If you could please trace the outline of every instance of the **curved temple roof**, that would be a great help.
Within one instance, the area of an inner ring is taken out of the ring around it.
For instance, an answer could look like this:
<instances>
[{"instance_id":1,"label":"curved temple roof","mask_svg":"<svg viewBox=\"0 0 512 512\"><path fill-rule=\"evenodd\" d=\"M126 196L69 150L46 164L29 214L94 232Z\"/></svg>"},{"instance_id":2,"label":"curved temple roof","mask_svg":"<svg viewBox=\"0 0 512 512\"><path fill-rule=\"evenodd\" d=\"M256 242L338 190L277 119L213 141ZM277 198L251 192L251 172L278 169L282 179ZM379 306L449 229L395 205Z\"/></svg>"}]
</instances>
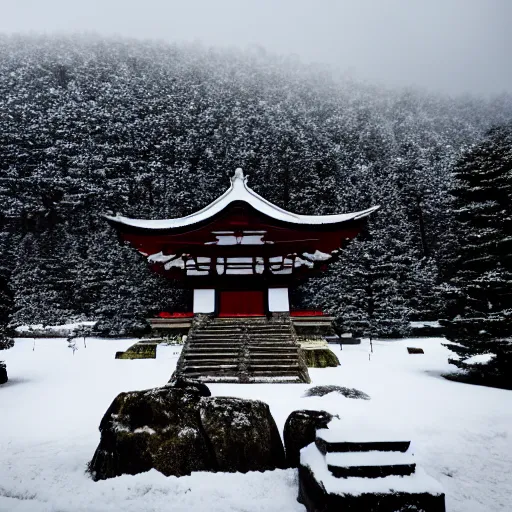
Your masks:
<instances>
[{"instance_id":1,"label":"curved temple roof","mask_svg":"<svg viewBox=\"0 0 512 512\"><path fill-rule=\"evenodd\" d=\"M247 177L244 177L242 169L238 168L231 180L231 184L228 190L217 199L201 210L190 215L181 218L154 220L134 219L121 216L105 216L109 220L117 224L150 230L157 230L179 228L189 226L207 220L223 210L230 204L236 201L241 201L247 203L262 214L277 220L299 225L329 225L364 218L379 208L379 205L359 212L335 215L301 215L289 212L271 203L252 190L247 184Z\"/></svg>"}]
</instances>

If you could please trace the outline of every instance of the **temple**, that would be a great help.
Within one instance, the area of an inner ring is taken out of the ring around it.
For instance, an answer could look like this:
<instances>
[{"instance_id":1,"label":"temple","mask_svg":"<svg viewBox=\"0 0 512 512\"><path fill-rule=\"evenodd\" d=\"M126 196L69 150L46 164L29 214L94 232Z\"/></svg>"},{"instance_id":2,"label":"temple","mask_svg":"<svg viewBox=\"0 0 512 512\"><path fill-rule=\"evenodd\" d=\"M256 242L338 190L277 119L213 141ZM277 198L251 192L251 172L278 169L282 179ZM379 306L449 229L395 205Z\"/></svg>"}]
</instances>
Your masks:
<instances>
[{"instance_id":1,"label":"temple","mask_svg":"<svg viewBox=\"0 0 512 512\"><path fill-rule=\"evenodd\" d=\"M211 320L225 319L221 326L241 326L234 319L261 318L259 331L264 332L264 319L279 318L282 323L290 313L288 288L323 270L338 258L342 249L359 233L367 216L376 210L377 206L358 212L335 215L300 215L286 211L264 199L249 187L241 169L237 169L226 192L202 210L185 217L161 220L133 219L121 216L106 216L109 223L115 227L120 237L145 256L152 269L170 278L179 280L183 286L193 289L193 316L208 316ZM199 368L194 376L211 382ZM228 329L219 328L226 335Z\"/></svg>"}]
</instances>

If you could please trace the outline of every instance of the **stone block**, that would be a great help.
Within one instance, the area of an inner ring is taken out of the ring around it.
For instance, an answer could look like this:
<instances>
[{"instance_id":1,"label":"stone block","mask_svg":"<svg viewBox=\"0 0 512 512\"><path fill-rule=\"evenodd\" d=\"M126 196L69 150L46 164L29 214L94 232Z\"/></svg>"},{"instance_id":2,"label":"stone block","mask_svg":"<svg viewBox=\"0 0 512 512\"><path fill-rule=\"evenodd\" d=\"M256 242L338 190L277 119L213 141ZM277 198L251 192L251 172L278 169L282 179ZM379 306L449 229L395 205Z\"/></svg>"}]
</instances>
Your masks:
<instances>
[{"instance_id":1,"label":"stone block","mask_svg":"<svg viewBox=\"0 0 512 512\"><path fill-rule=\"evenodd\" d=\"M288 467L298 467L300 460L300 450L316 440L316 430L320 428L327 428L328 423L332 420L332 415L325 411L309 410L298 410L292 412L288 417L285 423L283 436L286 453L286 459Z\"/></svg>"},{"instance_id":2,"label":"stone block","mask_svg":"<svg viewBox=\"0 0 512 512\"><path fill-rule=\"evenodd\" d=\"M127 349L126 351L122 352L123 351L116 352L115 359L155 359L156 357L157 346L158 342L150 343L147 342L143 343L138 342Z\"/></svg>"},{"instance_id":3,"label":"stone block","mask_svg":"<svg viewBox=\"0 0 512 512\"><path fill-rule=\"evenodd\" d=\"M340 363L337 357L330 349L325 347L311 348L306 348L302 347L303 352L305 361L307 367L314 368L318 368L337 367Z\"/></svg>"},{"instance_id":4,"label":"stone block","mask_svg":"<svg viewBox=\"0 0 512 512\"><path fill-rule=\"evenodd\" d=\"M5 383L8 381L8 377L6 368L6 364L4 362L0 362L0 385Z\"/></svg>"},{"instance_id":5,"label":"stone block","mask_svg":"<svg viewBox=\"0 0 512 512\"><path fill-rule=\"evenodd\" d=\"M333 420L327 429L318 429L314 442L302 449L300 453L298 501L304 504L308 512L409 512L445 512L445 496L439 483L429 476L416 464L410 441L404 441L402 435L394 431L385 431L362 425L358 429L350 428L341 420Z\"/></svg>"}]
</instances>

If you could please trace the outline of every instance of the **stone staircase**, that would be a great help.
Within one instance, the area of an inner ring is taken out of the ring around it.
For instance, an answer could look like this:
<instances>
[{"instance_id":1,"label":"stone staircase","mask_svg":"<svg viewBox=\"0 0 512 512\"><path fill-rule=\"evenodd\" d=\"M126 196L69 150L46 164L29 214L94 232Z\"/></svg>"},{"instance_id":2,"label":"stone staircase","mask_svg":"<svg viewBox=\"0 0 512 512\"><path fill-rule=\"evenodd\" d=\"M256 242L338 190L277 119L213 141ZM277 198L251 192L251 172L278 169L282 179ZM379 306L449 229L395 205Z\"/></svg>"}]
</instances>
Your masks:
<instances>
[{"instance_id":1,"label":"stone staircase","mask_svg":"<svg viewBox=\"0 0 512 512\"><path fill-rule=\"evenodd\" d=\"M283 383L302 383L310 381L306 365L292 325L289 318L268 319L264 318L213 318L200 316L195 318L184 347L173 379L179 377L207 382L266 383L278 382Z\"/></svg>"}]
</instances>

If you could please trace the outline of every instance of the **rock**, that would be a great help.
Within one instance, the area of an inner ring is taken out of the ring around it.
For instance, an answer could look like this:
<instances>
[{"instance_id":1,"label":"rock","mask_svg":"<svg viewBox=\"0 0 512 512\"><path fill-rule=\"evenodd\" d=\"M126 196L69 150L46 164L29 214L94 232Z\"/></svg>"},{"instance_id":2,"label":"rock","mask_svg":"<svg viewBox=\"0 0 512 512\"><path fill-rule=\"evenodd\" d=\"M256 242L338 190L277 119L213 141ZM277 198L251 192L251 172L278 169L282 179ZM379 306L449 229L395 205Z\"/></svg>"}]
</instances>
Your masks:
<instances>
[{"instance_id":1,"label":"rock","mask_svg":"<svg viewBox=\"0 0 512 512\"><path fill-rule=\"evenodd\" d=\"M340 365L339 361L336 355L328 348L323 347L319 348L304 348L303 346L303 351L305 360L307 367L314 368L318 368L335 367Z\"/></svg>"},{"instance_id":2,"label":"rock","mask_svg":"<svg viewBox=\"0 0 512 512\"><path fill-rule=\"evenodd\" d=\"M370 400L370 396L363 392L357 389L353 388L348 388L340 386L334 385L324 385L322 386L315 386L310 388L304 393L304 397L309 397L316 396L321 397L327 394L334 392L338 393L347 398L356 399Z\"/></svg>"},{"instance_id":3,"label":"rock","mask_svg":"<svg viewBox=\"0 0 512 512\"><path fill-rule=\"evenodd\" d=\"M322 428L327 428L328 423L332 420L333 416L329 413L325 411L307 410L298 410L291 413L288 417L285 423L283 436L286 453L286 461L288 467L298 467L300 460L300 450L316 440L316 430Z\"/></svg>"},{"instance_id":4,"label":"rock","mask_svg":"<svg viewBox=\"0 0 512 512\"><path fill-rule=\"evenodd\" d=\"M200 396L207 397L211 396L211 392L207 386L203 383L186 379L181 377L176 379L176 381L171 381L172 387L181 388L191 388L196 389Z\"/></svg>"},{"instance_id":5,"label":"rock","mask_svg":"<svg viewBox=\"0 0 512 512\"><path fill-rule=\"evenodd\" d=\"M412 347L407 347L407 350L409 354L424 354L424 350L422 348Z\"/></svg>"},{"instance_id":6,"label":"rock","mask_svg":"<svg viewBox=\"0 0 512 512\"><path fill-rule=\"evenodd\" d=\"M284 452L277 428L267 405L259 401L225 397L213 398L205 395L211 391L206 387L180 380L176 384L150 390L122 393L115 399L105 414L100 424L101 437L99 445L89 465L89 470L94 480L106 479L125 474L137 474L154 468L165 475L183 476L195 471L246 471L274 469L284 467Z\"/></svg>"},{"instance_id":7,"label":"rock","mask_svg":"<svg viewBox=\"0 0 512 512\"><path fill-rule=\"evenodd\" d=\"M8 381L8 377L6 368L6 364L4 362L0 362L0 385L5 383Z\"/></svg>"},{"instance_id":8,"label":"rock","mask_svg":"<svg viewBox=\"0 0 512 512\"><path fill-rule=\"evenodd\" d=\"M124 474L137 474L154 468L166 475L184 476L194 470L208 470L216 465L208 446L207 441L201 431L199 416L199 404L201 397L199 393L189 389L180 389L169 387L164 387L151 390L123 393L116 397L104 416L100 424L101 439L89 467L94 480L106 479Z\"/></svg>"},{"instance_id":9,"label":"rock","mask_svg":"<svg viewBox=\"0 0 512 512\"><path fill-rule=\"evenodd\" d=\"M120 351L116 352L115 359L155 359L157 350L158 341L149 340L144 340L138 342L130 347L124 352Z\"/></svg>"},{"instance_id":10,"label":"rock","mask_svg":"<svg viewBox=\"0 0 512 512\"><path fill-rule=\"evenodd\" d=\"M267 404L261 401L227 397L214 397L202 401L201 412L201 423L214 451L219 471L233 472L262 471L285 467L285 455L279 432Z\"/></svg>"}]
</instances>

